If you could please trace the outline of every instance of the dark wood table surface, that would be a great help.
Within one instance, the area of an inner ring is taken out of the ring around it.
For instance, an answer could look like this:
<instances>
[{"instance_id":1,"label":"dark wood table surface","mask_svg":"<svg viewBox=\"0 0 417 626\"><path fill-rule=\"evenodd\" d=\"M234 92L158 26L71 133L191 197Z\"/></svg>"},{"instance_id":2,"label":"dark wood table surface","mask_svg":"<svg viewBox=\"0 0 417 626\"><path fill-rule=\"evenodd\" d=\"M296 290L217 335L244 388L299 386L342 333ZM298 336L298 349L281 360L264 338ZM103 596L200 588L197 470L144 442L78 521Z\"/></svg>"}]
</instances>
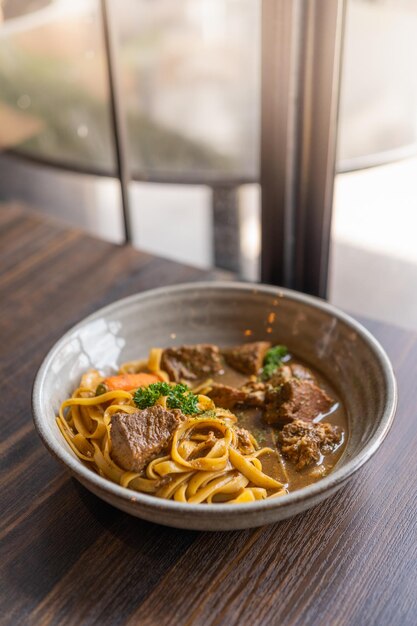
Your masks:
<instances>
[{"instance_id":1,"label":"dark wood table surface","mask_svg":"<svg viewBox=\"0 0 417 626\"><path fill-rule=\"evenodd\" d=\"M64 331L88 313L113 300L148 288L197 279L211 279L214 275L127 248L111 245L13 206L0 209L1 528L1 601L0 622L6 624L177 624L220 625L295 624L404 625L417 623L417 351L416 334L369 319L364 323L384 345L393 362L399 384L399 407L393 427L379 452L336 496L306 513L277 524L248 531L201 533L163 527L130 517L96 498L69 476L44 448L32 426L30 401L32 380L46 352Z\"/></svg>"}]
</instances>

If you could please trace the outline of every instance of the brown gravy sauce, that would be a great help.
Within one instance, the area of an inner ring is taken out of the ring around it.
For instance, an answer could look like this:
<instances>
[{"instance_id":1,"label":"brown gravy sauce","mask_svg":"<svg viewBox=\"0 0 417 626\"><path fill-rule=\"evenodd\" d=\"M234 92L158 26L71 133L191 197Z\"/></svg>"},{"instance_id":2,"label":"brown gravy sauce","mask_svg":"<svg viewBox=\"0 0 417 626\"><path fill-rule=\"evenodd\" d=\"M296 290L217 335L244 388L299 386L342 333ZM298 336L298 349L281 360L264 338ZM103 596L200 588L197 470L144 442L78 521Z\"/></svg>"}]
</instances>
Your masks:
<instances>
[{"instance_id":1,"label":"brown gravy sauce","mask_svg":"<svg viewBox=\"0 0 417 626\"><path fill-rule=\"evenodd\" d=\"M270 447L278 450L278 454L267 454L261 457L264 471L281 482L285 483L290 492L301 488L315 482L329 473L339 460L345 448L348 434L348 424L347 415L341 399L332 385L318 371L299 359L292 357L285 361L287 365L298 363L306 367L313 373L319 386L324 389L335 402L328 413L320 415L317 421L324 421L338 427L343 434L341 442L333 452L322 457L319 463L300 471L296 470L290 461L285 459L279 451L277 444L278 428L265 423L262 418L262 410L257 408L241 409L232 410L238 419L238 424L251 432L256 438L261 447ZM248 381L248 377L239 373L225 365L223 372L212 377L214 381L235 387L239 387Z\"/></svg>"}]
</instances>

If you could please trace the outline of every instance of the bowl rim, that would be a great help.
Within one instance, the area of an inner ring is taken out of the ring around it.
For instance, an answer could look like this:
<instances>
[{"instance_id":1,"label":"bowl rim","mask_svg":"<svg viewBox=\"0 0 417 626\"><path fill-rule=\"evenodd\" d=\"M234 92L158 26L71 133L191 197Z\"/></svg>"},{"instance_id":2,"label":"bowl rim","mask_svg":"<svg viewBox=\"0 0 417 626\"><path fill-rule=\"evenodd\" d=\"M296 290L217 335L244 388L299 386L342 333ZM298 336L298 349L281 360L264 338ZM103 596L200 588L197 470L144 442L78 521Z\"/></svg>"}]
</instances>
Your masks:
<instances>
[{"instance_id":1,"label":"bowl rim","mask_svg":"<svg viewBox=\"0 0 417 626\"><path fill-rule=\"evenodd\" d=\"M326 492L331 491L340 486L371 458L380 446L391 428L398 401L397 383L391 362L378 340L359 322L333 305L319 298L285 288L257 283L252 283L217 281L198 281L151 289L116 300L85 317L63 334L50 349L44 358L35 376L32 391L32 410L35 427L41 439L49 452L66 466L72 474L83 482L92 483L96 490L108 492L117 498L145 508L192 516L216 517L220 515L237 516L248 514L263 513L275 509L289 509L298 503L310 500L316 500ZM63 443L59 444L51 434L42 415L41 404L42 388L51 363L62 347L73 334L89 323L104 315L113 314L127 305L144 301L163 295L174 293L178 294L202 288L210 290L237 291L252 293L262 293L285 298L319 309L335 317L356 331L372 350L380 364L383 373L386 393L386 403L375 431L363 449L345 464L318 481L281 497L240 504L191 504L162 499L121 486L93 472L69 451Z\"/></svg>"}]
</instances>

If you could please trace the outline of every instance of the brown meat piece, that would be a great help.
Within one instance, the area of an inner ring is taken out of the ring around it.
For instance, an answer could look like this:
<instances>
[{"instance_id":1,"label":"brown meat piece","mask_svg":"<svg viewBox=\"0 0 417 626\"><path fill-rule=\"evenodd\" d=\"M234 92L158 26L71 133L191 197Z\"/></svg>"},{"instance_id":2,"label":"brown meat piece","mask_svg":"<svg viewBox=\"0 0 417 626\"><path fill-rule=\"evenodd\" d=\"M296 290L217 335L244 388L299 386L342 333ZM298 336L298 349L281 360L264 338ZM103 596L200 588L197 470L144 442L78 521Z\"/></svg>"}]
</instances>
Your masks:
<instances>
[{"instance_id":1,"label":"brown meat piece","mask_svg":"<svg viewBox=\"0 0 417 626\"><path fill-rule=\"evenodd\" d=\"M277 369L267 381L272 387L277 387L283 384L292 378L296 378L302 380L307 380L311 382L316 382L314 377L311 371L307 368L297 363L289 365L284 364L277 368Z\"/></svg>"},{"instance_id":2,"label":"brown meat piece","mask_svg":"<svg viewBox=\"0 0 417 626\"><path fill-rule=\"evenodd\" d=\"M285 457L294 464L297 470L301 470L311 465L320 461L321 455L332 451L336 445L340 443L341 439L341 434L335 427L330 424L325 422L319 423L313 423L298 419L284 426L278 437L278 442L282 452Z\"/></svg>"},{"instance_id":3,"label":"brown meat piece","mask_svg":"<svg viewBox=\"0 0 417 626\"><path fill-rule=\"evenodd\" d=\"M263 407L265 402L265 396L267 387L265 383L256 381L249 381L240 387L240 391L245 393L245 398L243 402L244 405L250 407Z\"/></svg>"},{"instance_id":4,"label":"brown meat piece","mask_svg":"<svg viewBox=\"0 0 417 626\"><path fill-rule=\"evenodd\" d=\"M331 408L333 401L324 391L312 382L292 378L277 389L268 390L266 395L264 419L269 424L276 424L283 425L291 422L296 419L311 420L318 416L321 413L325 413Z\"/></svg>"},{"instance_id":5,"label":"brown meat piece","mask_svg":"<svg viewBox=\"0 0 417 626\"><path fill-rule=\"evenodd\" d=\"M292 374L292 376L301 380L307 380L312 382L316 382L316 380L314 376L311 371L307 368L297 363L293 363L290 367Z\"/></svg>"},{"instance_id":6,"label":"brown meat piece","mask_svg":"<svg viewBox=\"0 0 417 626\"><path fill-rule=\"evenodd\" d=\"M237 406L256 407L263 407L265 402L266 385L261 382L250 381L238 389L233 387L219 383L213 383L210 390L205 394L212 399L216 406L226 409L232 409Z\"/></svg>"},{"instance_id":7,"label":"brown meat piece","mask_svg":"<svg viewBox=\"0 0 417 626\"><path fill-rule=\"evenodd\" d=\"M293 375L291 367L287 365L281 365L272 375L267 381L268 384L273 387L278 387L285 383L293 377Z\"/></svg>"},{"instance_id":8,"label":"brown meat piece","mask_svg":"<svg viewBox=\"0 0 417 626\"><path fill-rule=\"evenodd\" d=\"M220 352L217 346L209 344L197 344L195 345L166 348L162 353L161 364L161 369L165 370L169 375L170 379L177 382L182 379L191 380L202 379L218 372L222 369L222 365L220 357Z\"/></svg>"},{"instance_id":9,"label":"brown meat piece","mask_svg":"<svg viewBox=\"0 0 417 626\"><path fill-rule=\"evenodd\" d=\"M235 427L234 429L237 434L238 440L238 444L241 450L246 454L250 454L254 452L255 448L251 440L249 431L243 428L239 427Z\"/></svg>"},{"instance_id":10,"label":"brown meat piece","mask_svg":"<svg viewBox=\"0 0 417 626\"><path fill-rule=\"evenodd\" d=\"M216 406L226 409L233 409L237 404L241 404L245 402L247 395L245 391L226 385L216 383L211 386L211 390L206 395L212 399Z\"/></svg>"},{"instance_id":11,"label":"brown meat piece","mask_svg":"<svg viewBox=\"0 0 417 626\"><path fill-rule=\"evenodd\" d=\"M267 351L271 346L270 342L259 341L245 344L223 350L223 355L227 364L239 372L250 375L253 374L257 374L262 366L265 355Z\"/></svg>"},{"instance_id":12,"label":"brown meat piece","mask_svg":"<svg viewBox=\"0 0 417 626\"><path fill-rule=\"evenodd\" d=\"M148 462L157 456L168 447L175 430L183 418L181 412L177 410L167 410L158 405L131 414L120 412L113 414L111 420L111 434L112 450L111 455L113 459L119 466L128 471L141 472Z\"/></svg>"}]
</instances>

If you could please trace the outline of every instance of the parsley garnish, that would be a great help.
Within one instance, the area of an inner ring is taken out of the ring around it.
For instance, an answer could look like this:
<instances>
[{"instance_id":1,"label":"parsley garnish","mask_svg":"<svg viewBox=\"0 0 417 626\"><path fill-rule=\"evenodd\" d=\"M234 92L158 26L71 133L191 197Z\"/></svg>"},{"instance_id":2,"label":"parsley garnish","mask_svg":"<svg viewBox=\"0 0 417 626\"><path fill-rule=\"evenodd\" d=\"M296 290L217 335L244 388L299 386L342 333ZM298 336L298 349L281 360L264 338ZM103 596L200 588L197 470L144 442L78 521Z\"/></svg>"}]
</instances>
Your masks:
<instances>
[{"instance_id":1,"label":"parsley garnish","mask_svg":"<svg viewBox=\"0 0 417 626\"><path fill-rule=\"evenodd\" d=\"M171 385L165 382L153 383L146 387L142 387L138 388L134 396L134 402L139 409L144 409L153 406L160 397L167 397L166 406L171 409L180 409L186 415L195 414L199 412L198 403L198 397L190 391L186 385L182 384Z\"/></svg>"},{"instance_id":2,"label":"parsley garnish","mask_svg":"<svg viewBox=\"0 0 417 626\"><path fill-rule=\"evenodd\" d=\"M272 375L278 368L282 366L282 360L288 353L287 347L282 345L278 345L269 349L266 354L264 360L264 364L262 372L262 379L265 380L269 379Z\"/></svg>"}]
</instances>

